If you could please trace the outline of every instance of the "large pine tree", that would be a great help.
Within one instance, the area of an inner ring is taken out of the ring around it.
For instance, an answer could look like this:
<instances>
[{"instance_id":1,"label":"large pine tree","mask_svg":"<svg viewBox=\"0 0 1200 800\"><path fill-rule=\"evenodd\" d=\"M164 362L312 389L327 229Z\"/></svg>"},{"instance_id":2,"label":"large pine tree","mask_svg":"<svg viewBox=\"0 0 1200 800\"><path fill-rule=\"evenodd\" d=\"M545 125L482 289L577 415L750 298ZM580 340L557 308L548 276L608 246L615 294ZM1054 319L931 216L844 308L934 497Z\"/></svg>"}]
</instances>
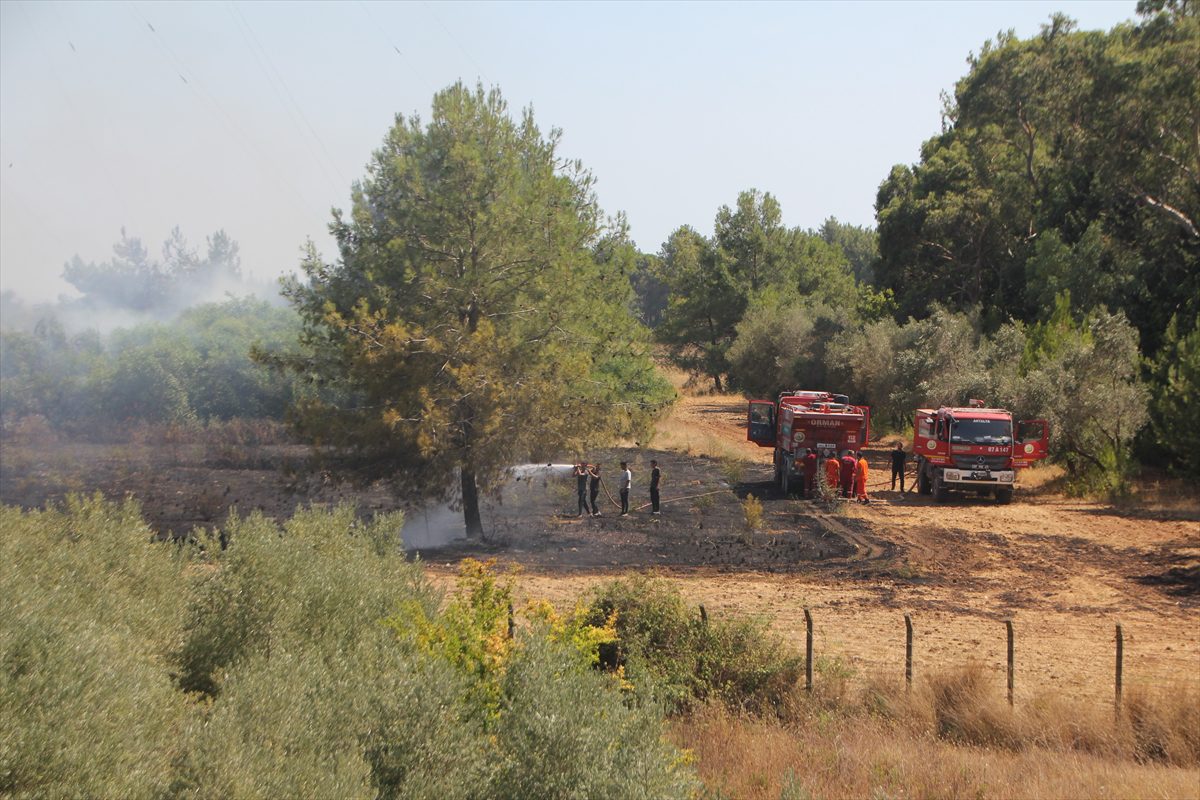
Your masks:
<instances>
[{"instance_id":1,"label":"large pine tree","mask_svg":"<svg viewBox=\"0 0 1200 800\"><path fill-rule=\"evenodd\" d=\"M393 478L421 497L445 496L460 487L468 536L482 534L478 493L497 482L507 466L616 436L640 434L673 393L650 362L644 332L629 313L631 286L602 251L612 242L596 200L591 173L558 154L559 132L541 133L528 110L515 122L499 92L457 84L435 95L430 123L400 115L354 191L350 218L336 211L333 226L341 257L330 265L311 249L303 265L308 281L292 283L287 292L304 317L306 354L284 360L292 367L341 390L342 402L309 402L296 410L300 429L349 475Z\"/></svg>"}]
</instances>

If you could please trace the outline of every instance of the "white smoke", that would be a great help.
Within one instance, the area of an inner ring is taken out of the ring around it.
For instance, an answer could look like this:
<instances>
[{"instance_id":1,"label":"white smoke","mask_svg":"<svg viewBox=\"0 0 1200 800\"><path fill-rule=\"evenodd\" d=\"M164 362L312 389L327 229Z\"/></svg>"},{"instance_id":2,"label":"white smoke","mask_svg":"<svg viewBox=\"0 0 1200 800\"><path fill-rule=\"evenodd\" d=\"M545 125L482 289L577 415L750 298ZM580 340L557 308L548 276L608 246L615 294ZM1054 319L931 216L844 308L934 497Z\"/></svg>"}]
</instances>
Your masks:
<instances>
[{"instance_id":1,"label":"white smoke","mask_svg":"<svg viewBox=\"0 0 1200 800\"><path fill-rule=\"evenodd\" d=\"M509 468L505 479L494 498L481 504L485 527L494 526L497 516L494 507L515 504L524 506L540 500L553 499L553 487L569 483L574 464L521 464ZM409 551L433 549L446 546L467 538L459 494L454 494L448 501L433 503L406 511L401 536L404 548Z\"/></svg>"}]
</instances>

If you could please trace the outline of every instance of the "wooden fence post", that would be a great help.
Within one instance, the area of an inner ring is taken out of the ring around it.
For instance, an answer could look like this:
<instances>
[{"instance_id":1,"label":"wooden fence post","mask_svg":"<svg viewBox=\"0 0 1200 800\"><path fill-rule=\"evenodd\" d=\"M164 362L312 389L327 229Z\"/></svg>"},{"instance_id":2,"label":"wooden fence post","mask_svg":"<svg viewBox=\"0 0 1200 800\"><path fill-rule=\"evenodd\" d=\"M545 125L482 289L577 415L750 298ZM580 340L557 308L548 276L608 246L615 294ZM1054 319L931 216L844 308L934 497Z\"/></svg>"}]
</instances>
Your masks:
<instances>
[{"instance_id":1,"label":"wooden fence post","mask_svg":"<svg viewBox=\"0 0 1200 800\"><path fill-rule=\"evenodd\" d=\"M904 617L906 632L905 665L905 672L906 690L911 690L912 680L912 659L913 631L912 622L910 614L906 613Z\"/></svg>"},{"instance_id":2,"label":"wooden fence post","mask_svg":"<svg viewBox=\"0 0 1200 800\"><path fill-rule=\"evenodd\" d=\"M1115 692L1114 713L1119 718L1121 714L1123 683L1123 630L1122 625L1118 623L1116 627L1115 686Z\"/></svg>"},{"instance_id":3,"label":"wooden fence post","mask_svg":"<svg viewBox=\"0 0 1200 800\"><path fill-rule=\"evenodd\" d=\"M805 666L806 674L806 691L811 693L813 688L813 623L811 614L809 609L805 607L804 614L806 625L806 662Z\"/></svg>"},{"instance_id":4,"label":"wooden fence post","mask_svg":"<svg viewBox=\"0 0 1200 800\"><path fill-rule=\"evenodd\" d=\"M708 617L705 606L700 603L699 608L700 618L702 623L706 625L708 621Z\"/></svg>"},{"instance_id":5,"label":"wooden fence post","mask_svg":"<svg viewBox=\"0 0 1200 800\"><path fill-rule=\"evenodd\" d=\"M1014 700L1013 696L1014 692L1014 636L1013 621L1010 619L1005 620L1007 635L1007 697L1008 703L1012 708Z\"/></svg>"},{"instance_id":6,"label":"wooden fence post","mask_svg":"<svg viewBox=\"0 0 1200 800\"><path fill-rule=\"evenodd\" d=\"M508 638L511 639L514 637L515 626L514 611L512 602L509 602L507 607L508 619Z\"/></svg>"}]
</instances>

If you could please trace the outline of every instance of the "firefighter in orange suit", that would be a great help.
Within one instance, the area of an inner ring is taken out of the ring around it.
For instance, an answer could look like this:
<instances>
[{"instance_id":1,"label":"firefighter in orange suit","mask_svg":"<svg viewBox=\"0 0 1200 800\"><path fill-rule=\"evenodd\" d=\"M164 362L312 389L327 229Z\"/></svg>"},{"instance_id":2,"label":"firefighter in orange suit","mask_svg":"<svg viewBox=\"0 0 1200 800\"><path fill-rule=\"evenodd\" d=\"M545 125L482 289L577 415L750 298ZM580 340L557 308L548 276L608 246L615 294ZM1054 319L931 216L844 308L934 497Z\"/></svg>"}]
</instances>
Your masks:
<instances>
[{"instance_id":1,"label":"firefighter in orange suit","mask_svg":"<svg viewBox=\"0 0 1200 800\"><path fill-rule=\"evenodd\" d=\"M831 494L836 494L839 485L840 465L838 460L832 452L824 463L825 473L825 482Z\"/></svg>"},{"instance_id":2,"label":"firefighter in orange suit","mask_svg":"<svg viewBox=\"0 0 1200 800\"><path fill-rule=\"evenodd\" d=\"M859 457L855 474L855 495L858 501L862 503L869 503L866 487L867 487L868 465L863 452L859 450Z\"/></svg>"}]
</instances>

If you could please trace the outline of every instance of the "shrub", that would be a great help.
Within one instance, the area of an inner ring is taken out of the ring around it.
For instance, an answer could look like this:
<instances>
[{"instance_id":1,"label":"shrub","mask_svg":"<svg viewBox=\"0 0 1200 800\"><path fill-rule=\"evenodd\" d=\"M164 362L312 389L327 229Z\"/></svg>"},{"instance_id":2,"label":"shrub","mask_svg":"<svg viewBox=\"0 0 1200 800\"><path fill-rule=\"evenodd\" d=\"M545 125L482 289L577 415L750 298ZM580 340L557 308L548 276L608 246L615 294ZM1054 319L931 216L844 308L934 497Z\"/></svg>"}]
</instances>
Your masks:
<instances>
[{"instance_id":1,"label":"shrub","mask_svg":"<svg viewBox=\"0 0 1200 800\"><path fill-rule=\"evenodd\" d=\"M761 501L756 498L753 494L749 494L742 503L742 507L746 528L750 531L756 531L761 528L763 519L763 506Z\"/></svg>"},{"instance_id":2,"label":"shrub","mask_svg":"<svg viewBox=\"0 0 1200 800\"><path fill-rule=\"evenodd\" d=\"M0 508L0 552L7 602L0 610L0 793L5 796L354 797L456 798L510 796L688 797L693 785L691 769L666 740L656 706L626 704L619 682L590 668L599 641L615 637L611 619L595 630L582 621L582 612L555 628L538 623L514 642L507 632L508 587L483 564L466 565L467 592L439 612L440 600L399 548L397 514L362 523L349 507L302 511L281 528L258 515L232 520L224 536L229 548L189 549L155 541L134 505L71 497L65 510L28 513ZM398 623L406 613L420 624Z\"/></svg>"},{"instance_id":3,"label":"shrub","mask_svg":"<svg viewBox=\"0 0 1200 800\"><path fill-rule=\"evenodd\" d=\"M457 699L463 695L465 681L446 664L401 650L382 626L360 625L364 637L352 649L288 649L250 658L230 675L218 700L195 719L188 730L174 790L179 794L201 797L375 797L458 798L477 796L478 786L491 780L490 753L481 722Z\"/></svg>"},{"instance_id":4,"label":"shrub","mask_svg":"<svg viewBox=\"0 0 1200 800\"><path fill-rule=\"evenodd\" d=\"M615 615L618 644L618 660L638 696L660 702L671 712L686 711L702 700L718 700L731 707L756 712L778 712L797 683L803 660L783 646L777 638L768 634L765 623L743 619L732 621L703 621L685 605L677 591L665 582L637 577L610 583L599 590L591 602L591 624L599 624Z\"/></svg>"},{"instance_id":5,"label":"shrub","mask_svg":"<svg viewBox=\"0 0 1200 800\"><path fill-rule=\"evenodd\" d=\"M63 508L24 513L14 508L0 508L0 559L4 599L0 609L0 795L8 797L82 796L101 797L147 796L161 792L169 785L172 747L188 706L162 667L168 644L175 636L186 599L178 589L186 560L177 550L154 542L133 501L117 504L72 495Z\"/></svg>"},{"instance_id":6,"label":"shrub","mask_svg":"<svg viewBox=\"0 0 1200 800\"><path fill-rule=\"evenodd\" d=\"M330 510L300 510L282 529L258 513L245 518L230 517L225 534L230 546L216 557L216 568L199 573L182 643L175 657L182 689L215 696L226 674L243 659L275 649L350 647L365 627L385 617L401 603L414 604L432 615L438 599L428 588L419 569L405 561L398 538L403 516L396 514L384 515L369 524L358 521L351 505Z\"/></svg>"},{"instance_id":7,"label":"shrub","mask_svg":"<svg viewBox=\"0 0 1200 800\"><path fill-rule=\"evenodd\" d=\"M697 785L681 754L663 738L662 722L652 705L627 706L605 676L580 669L573 648L536 635L525 638L504 677L504 706L495 732L501 749L499 773L487 796L499 797L623 797L692 798Z\"/></svg>"},{"instance_id":8,"label":"shrub","mask_svg":"<svg viewBox=\"0 0 1200 800\"><path fill-rule=\"evenodd\" d=\"M743 481L745 473L745 462L739 458L733 457L726 457L721 459L720 465L722 474L726 482L731 486L735 486L739 484Z\"/></svg>"}]
</instances>

